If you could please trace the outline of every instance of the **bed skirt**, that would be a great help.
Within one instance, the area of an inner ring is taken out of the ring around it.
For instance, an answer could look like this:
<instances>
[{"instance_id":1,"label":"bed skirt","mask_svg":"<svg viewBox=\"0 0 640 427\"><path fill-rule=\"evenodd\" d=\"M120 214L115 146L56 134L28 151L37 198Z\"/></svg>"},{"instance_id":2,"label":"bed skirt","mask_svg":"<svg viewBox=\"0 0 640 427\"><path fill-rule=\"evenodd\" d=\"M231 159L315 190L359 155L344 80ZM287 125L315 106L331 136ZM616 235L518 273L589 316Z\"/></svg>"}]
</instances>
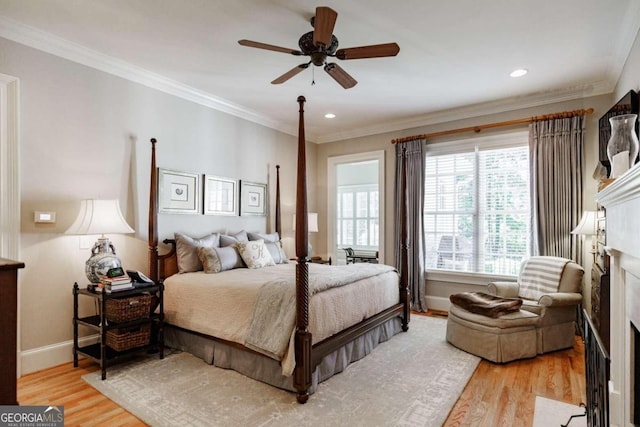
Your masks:
<instances>
[{"instance_id":1,"label":"bed skirt","mask_svg":"<svg viewBox=\"0 0 640 427\"><path fill-rule=\"evenodd\" d=\"M249 377L282 389L294 392L292 377L283 377L280 363L273 359L219 342L205 336L170 325L165 325L164 332L164 342L166 346L179 350L188 352L203 360L207 363L225 369L232 369ZM312 384L309 393L314 393L319 383L344 370L349 364L366 356L379 344L390 339L394 335L402 330L401 319L397 317L387 321L323 358L312 374Z\"/></svg>"}]
</instances>

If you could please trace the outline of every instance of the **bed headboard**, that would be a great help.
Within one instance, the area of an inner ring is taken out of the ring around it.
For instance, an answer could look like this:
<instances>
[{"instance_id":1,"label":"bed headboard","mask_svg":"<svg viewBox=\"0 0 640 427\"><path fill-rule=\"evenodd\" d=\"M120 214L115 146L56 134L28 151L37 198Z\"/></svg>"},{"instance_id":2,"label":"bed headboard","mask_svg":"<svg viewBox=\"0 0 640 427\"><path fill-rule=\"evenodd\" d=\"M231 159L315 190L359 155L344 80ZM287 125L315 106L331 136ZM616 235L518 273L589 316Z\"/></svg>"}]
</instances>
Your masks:
<instances>
[{"instance_id":1,"label":"bed headboard","mask_svg":"<svg viewBox=\"0 0 640 427\"><path fill-rule=\"evenodd\" d=\"M178 272L176 247L176 243L174 239L168 239L162 240L164 244L169 245L169 251L159 256L158 249L158 230L157 226L158 214L158 181L156 161L156 145L157 141L154 137L150 139L152 145L151 154L150 193L148 218L149 230L148 228L149 268L149 277L156 282L161 281ZM276 165L276 195L275 218L275 230L282 238L280 195L280 165Z\"/></svg>"}]
</instances>

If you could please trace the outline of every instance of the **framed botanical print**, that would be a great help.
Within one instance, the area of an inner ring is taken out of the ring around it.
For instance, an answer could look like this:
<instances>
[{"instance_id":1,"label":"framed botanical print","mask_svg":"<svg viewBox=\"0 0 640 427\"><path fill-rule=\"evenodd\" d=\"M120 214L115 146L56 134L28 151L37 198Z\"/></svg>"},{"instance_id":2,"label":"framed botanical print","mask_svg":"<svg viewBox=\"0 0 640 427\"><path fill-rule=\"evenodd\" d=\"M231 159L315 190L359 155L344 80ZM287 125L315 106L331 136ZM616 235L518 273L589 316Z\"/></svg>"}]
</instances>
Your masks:
<instances>
[{"instance_id":1,"label":"framed botanical print","mask_svg":"<svg viewBox=\"0 0 640 427\"><path fill-rule=\"evenodd\" d=\"M221 177L210 175L204 175L204 215L238 215L238 182L234 179Z\"/></svg>"},{"instance_id":2,"label":"framed botanical print","mask_svg":"<svg viewBox=\"0 0 640 427\"><path fill-rule=\"evenodd\" d=\"M200 213L201 183L199 174L178 171L158 168L158 194L159 200L158 213L195 214Z\"/></svg>"},{"instance_id":3,"label":"framed botanical print","mask_svg":"<svg viewBox=\"0 0 640 427\"><path fill-rule=\"evenodd\" d=\"M243 181L241 181L240 188L240 215L257 215L266 216L266 209L267 203L266 199L267 195L267 185L265 184Z\"/></svg>"}]
</instances>

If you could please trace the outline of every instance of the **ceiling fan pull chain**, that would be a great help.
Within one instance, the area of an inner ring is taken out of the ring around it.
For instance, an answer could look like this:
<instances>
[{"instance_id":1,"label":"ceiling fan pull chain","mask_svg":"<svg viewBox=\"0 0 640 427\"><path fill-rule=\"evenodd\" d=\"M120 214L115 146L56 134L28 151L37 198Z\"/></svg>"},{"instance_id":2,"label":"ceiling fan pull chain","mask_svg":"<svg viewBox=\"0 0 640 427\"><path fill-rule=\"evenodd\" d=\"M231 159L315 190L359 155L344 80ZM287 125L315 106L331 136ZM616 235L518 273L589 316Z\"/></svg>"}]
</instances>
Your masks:
<instances>
[{"instance_id":1,"label":"ceiling fan pull chain","mask_svg":"<svg viewBox=\"0 0 640 427\"><path fill-rule=\"evenodd\" d=\"M312 86L315 85L315 69L316 68L312 67L312 82L311 84Z\"/></svg>"}]
</instances>

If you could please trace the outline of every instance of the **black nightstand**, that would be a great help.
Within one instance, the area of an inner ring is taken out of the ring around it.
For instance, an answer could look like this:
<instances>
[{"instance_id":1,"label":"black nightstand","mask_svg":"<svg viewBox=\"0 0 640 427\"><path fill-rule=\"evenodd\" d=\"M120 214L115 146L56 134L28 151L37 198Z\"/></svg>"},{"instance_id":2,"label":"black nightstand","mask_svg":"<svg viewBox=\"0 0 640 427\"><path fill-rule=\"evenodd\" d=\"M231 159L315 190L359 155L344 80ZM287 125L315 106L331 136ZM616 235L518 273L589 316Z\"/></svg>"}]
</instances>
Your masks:
<instances>
[{"instance_id":1,"label":"black nightstand","mask_svg":"<svg viewBox=\"0 0 640 427\"><path fill-rule=\"evenodd\" d=\"M74 305L73 321L74 333L74 344L73 349L74 367L78 367L78 358L80 354L100 363L102 374L102 380L106 379L106 368L140 351L157 351L162 360L164 356L163 333L164 314L163 295L164 286L160 284L141 288L109 293L96 292L80 287L75 283L73 287ZM83 295L97 300L99 305L99 314L80 318L78 314L78 295ZM97 331L100 337L98 343L80 347L79 343L78 330L79 325ZM151 309L156 301L158 309L152 313ZM141 310L140 304L145 304L146 308ZM119 320L110 320L115 318Z\"/></svg>"}]
</instances>

